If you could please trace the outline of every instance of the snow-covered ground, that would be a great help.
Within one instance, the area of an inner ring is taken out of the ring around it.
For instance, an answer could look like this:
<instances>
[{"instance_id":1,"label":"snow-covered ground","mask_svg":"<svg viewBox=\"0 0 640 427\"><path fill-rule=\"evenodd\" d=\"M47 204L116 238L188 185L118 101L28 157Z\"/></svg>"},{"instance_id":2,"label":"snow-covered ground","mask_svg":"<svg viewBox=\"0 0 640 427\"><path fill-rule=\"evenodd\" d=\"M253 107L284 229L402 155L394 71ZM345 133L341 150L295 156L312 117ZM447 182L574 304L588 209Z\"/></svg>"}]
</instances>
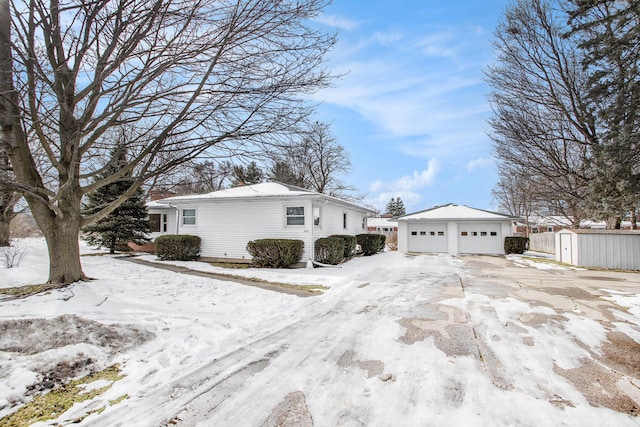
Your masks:
<instances>
[{"instance_id":1,"label":"snow-covered ground","mask_svg":"<svg viewBox=\"0 0 640 427\"><path fill-rule=\"evenodd\" d=\"M176 263L195 269L299 285L321 285L329 288L323 295L304 298L210 278L191 276L128 262L115 255L83 256L84 272L95 280L27 298L0 302L0 420L30 395L28 388L61 363L87 360L87 371L120 362L125 376L101 396L75 406L55 420L41 425L66 424L95 408L107 408L86 417L79 425L105 426L214 425L219 426L304 425L327 426L492 425L565 425L569 426L640 425L633 408L640 408L640 369L632 354L640 349L640 287L637 274L588 272L561 268L542 270L550 265L493 257L409 256L393 251L355 259L337 268L278 270L261 269L227 270L202 263ZM41 238L19 241L27 254L18 268L0 268L0 288L46 282L48 266L46 248ZM128 398L116 404L108 403L126 394ZM95 250L82 246L83 254L95 254ZM140 258L155 262L153 255Z\"/></svg>"}]
</instances>

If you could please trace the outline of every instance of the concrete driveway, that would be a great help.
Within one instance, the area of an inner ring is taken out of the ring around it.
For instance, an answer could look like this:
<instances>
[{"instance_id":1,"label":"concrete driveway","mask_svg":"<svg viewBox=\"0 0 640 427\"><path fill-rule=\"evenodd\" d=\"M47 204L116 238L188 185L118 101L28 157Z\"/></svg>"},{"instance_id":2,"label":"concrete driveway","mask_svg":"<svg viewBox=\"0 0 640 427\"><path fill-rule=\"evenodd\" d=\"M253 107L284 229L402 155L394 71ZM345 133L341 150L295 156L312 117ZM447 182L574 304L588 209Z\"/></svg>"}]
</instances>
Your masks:
<instances>
[{"instance_id":1,"label":"concrete driveway","mask_svg":"<svg viewBox=\"0 0 640 427\"><path fill-rule=\"evenodd\" d=\"M168 385L161 392L143 397L154 401L158 410L128 405L99 417L101 425L332 426L570 426L639 425L640 388L640 318L635 310L624 307L624 299L640 293L639 274L565 269L539 269L502 257L474 256L415 256L387 253L350 261L343 271L325 270L326 274L342 274L345 280L323 296L314 298L303 319L253 342Z\"/></svg>"}]
</instances>

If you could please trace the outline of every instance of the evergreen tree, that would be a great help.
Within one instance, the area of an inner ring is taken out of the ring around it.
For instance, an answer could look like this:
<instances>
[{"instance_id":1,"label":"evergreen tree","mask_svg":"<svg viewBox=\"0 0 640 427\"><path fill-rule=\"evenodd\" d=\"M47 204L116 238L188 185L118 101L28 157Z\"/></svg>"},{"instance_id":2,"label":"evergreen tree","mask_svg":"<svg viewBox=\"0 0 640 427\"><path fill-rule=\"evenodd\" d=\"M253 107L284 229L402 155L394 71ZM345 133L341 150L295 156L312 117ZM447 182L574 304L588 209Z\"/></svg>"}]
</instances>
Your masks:
<instances>
[{"instance_id":1,"label":"evergreen tree","mask_svg":"<svg viewBox=\"0 0 640 427\"><path fill-rule=\"evenodd\" d=\"M250 185L260 183L263 181L264 175L263 171L260 169L255 161L254 161L245 167L241 165L234 165L233 170L234 179L232 185L233 186L246 185Z\"/></svg>"},{"instance_id":2,"label":"evergreen tree","mask_svg":"<svg viewBox=\"0 0 640 427\"><path fill-rule=\"evenodd\" d=\"M146 207L142 190L138 189L135 193L111 213L97 222L82 229L84 233L83 238L88 244L108 247L111 254L115 253L116 249L125 245L129 242L140 244L150 240L146 235L150 229ZM105 206L116 200L132 186L133 180L129 174L110 184L105 185L87 196L87 202L83 207L83 215L90 215L101 210ZM112 157L105 170L97 179L104 179L118 171L127 163L126 149L116 148L112 153Z\"/></svg>"},{"instance_id":3,"label":"evergreen tree","mask_svg":"<svg viewBox=\"0 0 640 427\"><path fill-rule=\"evenodd\" d=\"M390 201L387 204L385 211L386 214L392 215L396 217L402 216L406 214L404 204L400 197L396 199L392 197Z\"/></svg>"},{"instance_id":4,"label":"evergreen tree","mask_svg":"<svg viewBox=\"0 0 640 427\"><path fill-rule=\"evenodd\" d=\"M583 65L589 74L589 99L598 119L596 124L600 137L593 148L588 165L594 176L589 183L589 191L584 202L585 207L592 216L598 219L618 218L616 223L629 212L634 212L640 204L640 173L637 166L640 162L640 8L637 1L625 0L571 0L569 14L572 31L580 37L580 47L584 53Z\"/></svg>"},{"instance_id":5,"label":"evergreen tree","mask_svg":"<svg viewBox=\"0 0 640 427\"><path fill-rule=\"evenodd\" d=\"M305 186L304 178L299 174L297 174L287 162L281 161L276 161L272 167L270 173L270 180L280 182L284 184L292 185L304 188Z\"/></svg>"},{"instance_id":6,"label":"evergreen tree","mask_svg":"<svg viewBox=\"0 0 640 427\"><path fill-rule=\"evenodd\" d=\"M400 197L398 197L396 201L396 207L394 215L394 217L397 217L404 216L406 213L405 209L404 204Z\"/></svg>"},{"instance_id":7,"label":"evergreen tree","mask_svg":"<svg viewBox=\"0 0 640 427\"><path fill-rule=\"evenodd\" d=\"M395 197L394 199L393 196L387 204L385 210L385 214L388 214L393 215L394 210L395 211L396 204Z\"/></svg>"}]
</instances>

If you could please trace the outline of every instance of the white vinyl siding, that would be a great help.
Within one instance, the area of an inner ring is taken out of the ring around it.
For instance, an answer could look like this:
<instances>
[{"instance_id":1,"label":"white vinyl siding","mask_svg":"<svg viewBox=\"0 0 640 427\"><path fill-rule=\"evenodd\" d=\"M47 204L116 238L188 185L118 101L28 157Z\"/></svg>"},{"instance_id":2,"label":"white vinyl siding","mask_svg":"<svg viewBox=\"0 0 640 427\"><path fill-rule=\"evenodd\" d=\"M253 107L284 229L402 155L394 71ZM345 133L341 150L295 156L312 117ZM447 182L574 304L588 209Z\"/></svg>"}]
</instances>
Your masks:
<instances>
[{"instance_id":1,"label":"white vinyl siding","mask_svg":"<svg viewBox=\"0 0 640 427\"><path fill-rule=\"evenodd\" d=\"M250 255L246 250L246 246L249 241L269 238L302 240L304 244L304 253L301 261L304 262L311 257L314 240L334 234L347 234L354 235L362 233L362 218L367 212L347 209L328 203L301 198L285 198L261 199L252 200L226 200L204 201L197 204L197 226L185 226L180 223L179 234L194 234L201 237L201 256L214 258L251 259ZM343 212L347 213L347 230L343 228ZM196 206L190 204L181 206L179 210L196 208ZM288 225L288 218L292 219L297 225ZM313 225L318 219L319 225Z\"/></svg>"}]
</instances>

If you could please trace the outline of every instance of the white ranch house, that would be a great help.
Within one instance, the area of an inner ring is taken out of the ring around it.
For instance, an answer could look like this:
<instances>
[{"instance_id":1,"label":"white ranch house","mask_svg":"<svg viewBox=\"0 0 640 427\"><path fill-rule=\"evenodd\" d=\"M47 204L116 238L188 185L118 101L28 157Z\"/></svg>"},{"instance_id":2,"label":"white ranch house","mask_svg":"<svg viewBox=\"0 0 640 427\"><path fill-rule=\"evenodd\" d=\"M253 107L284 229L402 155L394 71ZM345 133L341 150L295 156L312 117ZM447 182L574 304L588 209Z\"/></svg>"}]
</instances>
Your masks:
<instances>
[{"instance_id":1,"label":"white ranch house","mask_svg":"<svg viewBox=\"0 0 640 427\"><path fill-rule=\"evenodd\" d=\"M504 254L504 238L513 235L512 222L521 218L455 204L449 204L406 215L398 219L398 250L407 253L437 253L460 254Z\"/></svg>"},{"instance_id":2,"label":"white ranch house","mask_svg":"<svg viewBox=\"0 0 640 427\"><path fill-rule=\"evenodd\" d=\"M213 260L240 262L250 262L251 256L245 249L249 241L268 238L295 239L304 241L303 261L314 258L314 243L317 239L335 234L355 235L366 232L366 220L374 211L338 198L297 187L274 182L268 182L222 190L204 194L171 197L147 203L149 216L154 227L151 238L166 234L189 234L201 237L201 257Z\"/></svg>"}]
</instances>

